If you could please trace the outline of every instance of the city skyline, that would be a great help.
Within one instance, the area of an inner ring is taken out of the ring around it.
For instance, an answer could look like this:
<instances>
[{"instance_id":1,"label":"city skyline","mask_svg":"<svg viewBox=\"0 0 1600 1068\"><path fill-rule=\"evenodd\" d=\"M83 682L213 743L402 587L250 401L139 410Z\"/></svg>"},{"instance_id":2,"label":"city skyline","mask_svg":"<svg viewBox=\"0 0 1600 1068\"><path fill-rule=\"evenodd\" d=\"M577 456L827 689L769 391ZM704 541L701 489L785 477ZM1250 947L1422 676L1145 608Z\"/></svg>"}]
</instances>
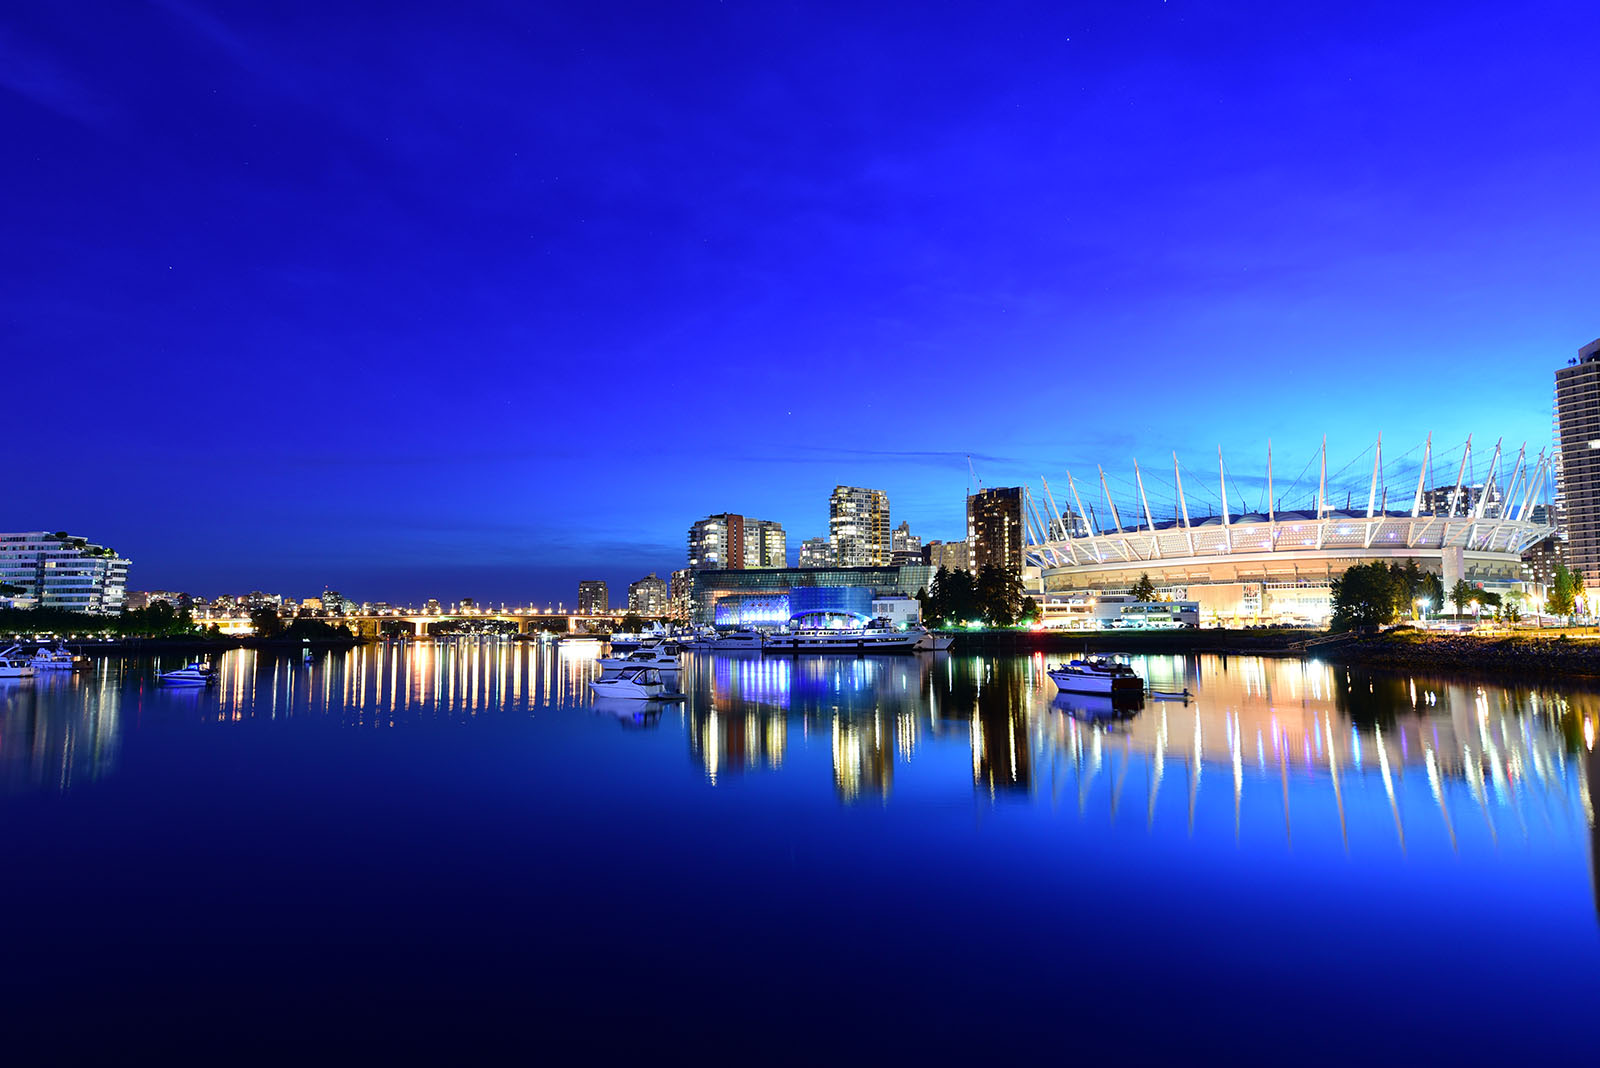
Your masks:
<instances>
[{"instance_id":1,"label":"city skyline","mask_svg":"<svg viewBox=\"0 0 1600 1068\"><path fill-rule=\"evenodd\" d=\"M112 384L107 412L69 423L54 403L18 405L7 415L36 462L71 477L34 480L0 507L0 529L80 531L131 558L134 589L344 591L359 599L575 601L578 580L605 579L613 592L680 566L686 525L728 510L783 524L791 552L828 530L827 495L836 484L880 488L923 542L962 540L966 494L1134 458L1157 467L1174 447L1199 466L1218 444L1241 464L1270 436L1295 468L1322 430L1340 456L1420 428L1444 443L1488 427L1533 451L1551 444L1552 374L1600 333L1597 268L1581 235L1596 227L1597 87L1580 76L1598 16L1586 5L1535 4L1510 21L1495 4L1206 8L1154 1L1059 12L1000 6L969 17L907 18L893 9L800 14L699 7L614 20L581 7L400 13L357 4L336 24L310 7L247 14L176 1L96 20L42 7L17 12L0 43L0 109L19 161L0 182L18 215L0 294L12 370ZM593 492L642 455L673 476ZM682 394L691 413L723 413L718 432L662 413Z\"/></svg>"}]
</instances>

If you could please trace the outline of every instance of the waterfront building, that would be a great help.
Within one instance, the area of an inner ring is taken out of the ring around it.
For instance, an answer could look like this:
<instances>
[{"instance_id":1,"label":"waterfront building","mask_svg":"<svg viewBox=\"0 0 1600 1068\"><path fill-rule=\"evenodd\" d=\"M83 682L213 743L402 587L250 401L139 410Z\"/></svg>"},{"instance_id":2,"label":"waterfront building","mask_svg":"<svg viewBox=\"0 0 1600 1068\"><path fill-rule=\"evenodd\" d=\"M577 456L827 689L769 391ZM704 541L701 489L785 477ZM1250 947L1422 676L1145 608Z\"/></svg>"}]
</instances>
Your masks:
<instances>
[{"instance_id":1,"label":"waterfront building","mask_svg":"<svg viewBox=\"0 0 1600 1068\"><path fill-rule=\"evenodd\" d=\"M586 580L579 583L577 606L578 613L582 615L603 615L609 612L608 588L606 582L599 580Z\"/></svg>"},{"instance_id":2,"label":"waterfront building","mask_svg":"<svg viewBox=\"0 0 1600 1068\"><path fill-rule=\"evenodd\" d=\"M797 568L819 568L833 566L833 552L828 537L815 537L802 541L797 561Z\"/></svg>"},{"instance_id":3,"label":"waterfront building","mask_svg":"<svg viewBox=\"0 0 1600 1068\"><path fill-rule=\"evenodd\" d=\"M869 617L873 597L912 597L931 582L933 570L923 565L848 568L834 567L827 568L694 570L691 597L692 621L703 624L773 626L784 623L798 611L836 611Z\"/></svg>"},{"instance_id":4,"label":"waterfront building","mask_svg":"<svg viewBox=\"0 0 1600 1068\"><path fill-rule=\"evenodd\" d=\"M1200 492L1194 474L1175 465L1171 483L1135 469L1133 498L1118 504L1110 497L1110 482L1100 480L1110 523L1097 523L1091 511L1088 534L1036 542L1034 528L1059 532L1061 524L1032 523L1026 531L1024 585L1040 602L1130 592L1145 574L1166 598L1198 602L1201 624L1264 621L1322 624L1331 616L1331 583L1353 565L1374 562L1405 565L1409 562L1438 577L1447 591L1459 580L1501 594L1522 589L1524 551L1553 533L1548 510L1534 505L1548 483L1550 457L1494 451L1471 509L1459 506L1466 489L1462 473L1473 468L1471 440L1440 466L1458 474L1448 494L1458 505L1431 511L1424 487L1432 467L1432 440L1422 444L1420 472L1412 449L1386 473L1382 441L1370 449L1370 480L1362 456L1356 485L1329 486L1326 446L1305 463L1305 475L1279 494L1269 454L1263 493L1251 492L1262 512L1245 507L1240 485L1219 461L1214 483ZM1158 520L1150 501L1163 502L1163 517ZM1036 509L1041 498L1031 497L1024 506ZM1358 465L1334 463L1335 471Z\"/></svg>"},{"instance_id":5,"label":"waterfront building","mask_svg":"<svg viewBox=\"0 0 1600 1068\"><path fill-rule=\"evenodd\" d=\"M1537 600L1542 600L1553 583L1557 565L1566 563L1566 543L1556 534L1552 534L1533 545L1522 554L1523 580Z\"/></svg>"},{"instance_id":6,"label":"waterfront building","mask_svg":"<svg viewBox=\"0 0 1600 1068\"><path fill-rule=\"evenodd\" d=\"M666 614L669 596L669 588L667 582L658 577L652 572L644 578L629 585L628 610L643 616L662 616Z\"/></svg>"},{"instance_id":7,"label":"waterfront building","mask_svg":"<svg viewBox=\"0 0 1600 1068\"><path fill-rule=\"evenodd\" d=\"M98 614L118 613L125 607L127 578L130 561L117 555L114 550L62 532L29 532L0 534L0 588L19 588L20 592L3 594L10 606L21 608L39 607Z\"/></svg>"},{"instance_id":8,"label":"waterfront building","mask_svg":"<svg viewBox=\"0 0 1600 1068\"><path fill-rule=\"evenodd\" d=\"M671 572L669 585L668 617L675 621L683 622L688 620L691 614L692 592L694 568L684 568Z\"/></svg>"},{"instance_id":9,"label":"waterfront building","mask_svg":"<svg viewBox=\"0 0 1600 1068\"><path fill-rule=\"evenodd\" d=\"M1567 567L1583 574L1586 589L1600 588L1600 338L1580 348L1577 359L1556 371L1556 411L1560 462L1556 469L1559 509L1567 537Z\"/></svg>"},{"instance_id":10,"label":"waterfront building","mask_svg":"<svg viewBox=\"0 0 1600 1068\"><path fill-rule=\"evenodd\" d=\"M729 513L723 513L706 517L692 524L688 533L688 563L691 568L746 568L785 567L787 562L785 533L780 523Z\"/></svg>"},{"instance_id":11,"label":"waterfront building","mask_svg":"<svg viewBox=\"0 0 1600 1068\"><path fill-rule=\"evenodd\" d=\"M977 572L990 565L1020 576L1023 565L1023 490L1019 487L985 488L967 497L967 544L970 549L970 568Z\"/></svg>"},{"instance_id":12,"label":"waterfront building","mask_svg":"<svg viewBox=\"0 0 1600 1068\"><path fill-rule=\"evenodd\" d=\"M940 568L946 568L950 570L971 570L971 563L967 541L946 542L938 540L933 540L924 545L922 551L924 564L936 572Z\"/></svg>"},{"instance_id":13,"label":"waterfront building","mask_svg":"<svg viewBox=\"0 0 1600 1068\"><path fill-rule=\"evenodd\" d=\"M922 545L921 538L911 533L908 522L904 521L891 532L891 563L897 566L904 564L918 564L922 562Z\"/></svg>"},{"instance_id":14,"label":"waterfront building","mask_svg":"<svg viewBox=\"0 0 1600 1068\"><path fill-rule=\"evenodd\" d=\"M833 564L839 567L880 567L889 565L892 557L889 500L885 491L837 485L830 497L830 542L833 552Z\"/></svg>"}]
</instances>

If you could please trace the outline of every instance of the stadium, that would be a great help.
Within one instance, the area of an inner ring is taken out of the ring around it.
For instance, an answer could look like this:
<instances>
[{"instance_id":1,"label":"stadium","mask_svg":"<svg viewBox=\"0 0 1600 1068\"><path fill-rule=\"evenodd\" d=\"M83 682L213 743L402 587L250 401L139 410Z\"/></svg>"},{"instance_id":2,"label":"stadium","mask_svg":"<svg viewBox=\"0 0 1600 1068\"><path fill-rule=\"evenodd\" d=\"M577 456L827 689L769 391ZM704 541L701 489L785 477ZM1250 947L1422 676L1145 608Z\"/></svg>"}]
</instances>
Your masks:
<instances>
[{"instance_id":1,"label":"stadium","mask_svg":"<svg viewBox=\"0 0 1600 1068\"><path fill-rule=\"evenodd\" d=\"M1434 457L1431 436L1406 453L1386 460L1382 438L1330 474L1326 438L1287 484L1274 469L1269 441L1264 473L1231 474L1219 447L1216 468L1201 474L1173 460L1170 480L1133 464L1131 481L1098 468L1095 483L1079 483L1068 471L1065 488L1041 479L1040 492L1025 493L1025 586L1048 607L1090 600L1101 594L1125 594L1146 574L1163 599L1198 601L1202 624L1323 623L1331 616L1331 582L1355 563L1415 561L1421 569L1439 576L1447 592L1460 578L1495 593L1521 589L1523 552L1553 532L1548 499L1554 464L1548 455L1528 458L1525 445L1513 455L1496 444L1490 456L1474 458L1471 438L1446 456Z\"/></svg>"}]
</instances>

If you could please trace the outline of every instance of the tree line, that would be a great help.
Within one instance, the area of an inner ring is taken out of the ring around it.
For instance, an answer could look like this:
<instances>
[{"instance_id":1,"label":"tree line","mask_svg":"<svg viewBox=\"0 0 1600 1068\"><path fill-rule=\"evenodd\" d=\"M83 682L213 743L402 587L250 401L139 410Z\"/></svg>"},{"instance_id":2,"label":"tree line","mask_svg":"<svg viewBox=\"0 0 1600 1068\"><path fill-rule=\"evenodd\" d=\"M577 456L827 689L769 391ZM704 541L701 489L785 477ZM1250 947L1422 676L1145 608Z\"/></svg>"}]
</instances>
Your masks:
<instances>
[{"instance_id":1,"label":"tree line","mask_svg":"<svg viewBox=\"0 0 1600 1068\"><path fill-rule=\"evenodd\" d=\"M991 627L1007 627L1038 618L1038 606L1032 597L1026 595L1019 575L996 565L986 565L976 575L965 569L939 568L930 586L917 592L923 624L932 627L948 624L958 625L977 620Z\"/></svg>"}]
</instances>

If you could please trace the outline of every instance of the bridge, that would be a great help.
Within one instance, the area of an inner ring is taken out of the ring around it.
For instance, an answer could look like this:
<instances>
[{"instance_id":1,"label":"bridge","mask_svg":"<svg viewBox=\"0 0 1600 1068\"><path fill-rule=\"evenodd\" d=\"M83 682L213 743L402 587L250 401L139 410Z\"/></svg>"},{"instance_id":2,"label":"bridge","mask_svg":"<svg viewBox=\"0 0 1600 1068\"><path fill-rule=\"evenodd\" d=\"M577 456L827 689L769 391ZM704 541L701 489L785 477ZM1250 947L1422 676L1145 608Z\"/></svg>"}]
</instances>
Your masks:
<instances>
[{"instance_id":1,"label":"bridge","mask_svg":"<svg viewBox=\"0 0 1600 1068\"><path fill-rule=\"evenodd\" d=\"M577 633L602 627L606 630L613 630L629 613L625 611L599 614L566 613L528 608L524 609L417 612L397 610L380 613L318 614L310 617L333 626L344 625L359 637L376 638L383 636L384 624L405 623L415 637L428 636L430 624L453 622L514 622L520 636L539 630L550 630ZM195 622L204 626L215 625L225 634L250 634L255 631L247 614L199 612L195 616ZM640 616L648 622L666 621L663 616Z\"/></svg>"}]
</instances>

